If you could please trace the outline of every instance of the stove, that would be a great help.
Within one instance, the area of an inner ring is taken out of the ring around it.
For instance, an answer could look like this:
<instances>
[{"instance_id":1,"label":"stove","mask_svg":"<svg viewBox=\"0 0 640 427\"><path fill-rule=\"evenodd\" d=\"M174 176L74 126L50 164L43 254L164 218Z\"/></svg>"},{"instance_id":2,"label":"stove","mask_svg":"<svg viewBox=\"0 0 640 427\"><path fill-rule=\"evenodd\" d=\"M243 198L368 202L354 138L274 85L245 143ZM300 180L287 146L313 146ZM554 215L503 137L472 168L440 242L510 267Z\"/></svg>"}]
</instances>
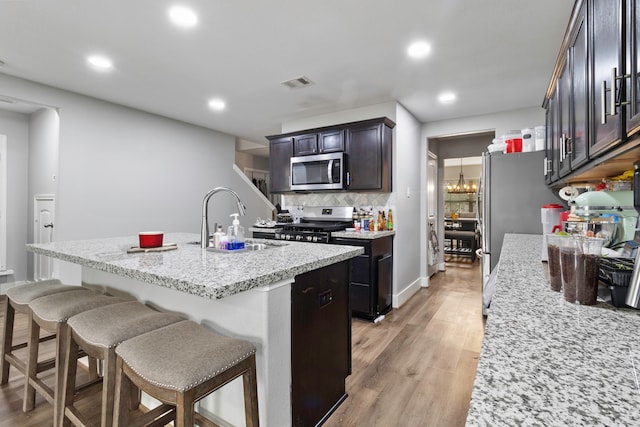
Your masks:
<instances>
[{"instance_id":1,"label":"stove","mask_svg":"<svg viewBox=\"0 0 640 427\"><path fill-rule=\"evenodd\" d=\"M340 231L352 226L353 222L352 217L353 207L305 207L303 216L300 223L285 224L280 232L275 232L275 239L319 243L329 243L331 236L331 232Z\"/></svg>"}]
</instances>

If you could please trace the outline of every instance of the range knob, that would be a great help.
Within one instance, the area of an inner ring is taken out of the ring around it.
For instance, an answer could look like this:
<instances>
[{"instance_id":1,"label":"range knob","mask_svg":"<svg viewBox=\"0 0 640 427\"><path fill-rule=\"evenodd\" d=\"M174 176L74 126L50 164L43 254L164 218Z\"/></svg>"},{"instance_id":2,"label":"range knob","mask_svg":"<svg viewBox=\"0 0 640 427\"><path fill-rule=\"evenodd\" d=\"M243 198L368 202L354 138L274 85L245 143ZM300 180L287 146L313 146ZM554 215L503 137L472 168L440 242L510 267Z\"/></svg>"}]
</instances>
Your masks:
<instances>
[{"instance_id":1,"label":"range knob","mask_svg":"<svg viewBox=\"0 0 640 427\"><path fill-rule=\"evenodd\" d=\"M313 238L313 242L318 242L318 236L314 236Z\"/></svg>"},{"instance_id":2,"label":"range knob","mask_svg":"<svg viewBox=\"0 0 640 427\"><path fill-rule=\"evenodd\" d=\"M314 239L315 239L315 237L309 236L308 237L307 235L306 240L310 242Z\"/></svg>"}]
</instances>

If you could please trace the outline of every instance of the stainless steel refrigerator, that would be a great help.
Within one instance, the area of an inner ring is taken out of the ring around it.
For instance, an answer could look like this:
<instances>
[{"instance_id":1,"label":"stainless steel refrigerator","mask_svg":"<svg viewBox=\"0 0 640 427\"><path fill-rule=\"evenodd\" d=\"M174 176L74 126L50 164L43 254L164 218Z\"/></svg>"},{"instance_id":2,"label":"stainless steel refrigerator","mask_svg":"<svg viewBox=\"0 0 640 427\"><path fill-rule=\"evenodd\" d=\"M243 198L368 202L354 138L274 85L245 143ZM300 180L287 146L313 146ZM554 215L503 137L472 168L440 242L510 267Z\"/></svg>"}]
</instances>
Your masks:
<instances>
[{"instance_id":1,"label":"stainless steel refrigerator","mask_svg":"<svg viewBox=\"0 0 640 427\"><path fill-rule=\"evenodd\" d=\"M542 234L541 209L544 204L557 203L566 206L555 191L546 186L544 174L544 151L506 154L498 153L489 154L484 152L481 178L478 193L478 223L481 231L482 251L483 313L488 313L493 286L491 273L499 262L504 233Z\"/></svg>"}]
</instances>

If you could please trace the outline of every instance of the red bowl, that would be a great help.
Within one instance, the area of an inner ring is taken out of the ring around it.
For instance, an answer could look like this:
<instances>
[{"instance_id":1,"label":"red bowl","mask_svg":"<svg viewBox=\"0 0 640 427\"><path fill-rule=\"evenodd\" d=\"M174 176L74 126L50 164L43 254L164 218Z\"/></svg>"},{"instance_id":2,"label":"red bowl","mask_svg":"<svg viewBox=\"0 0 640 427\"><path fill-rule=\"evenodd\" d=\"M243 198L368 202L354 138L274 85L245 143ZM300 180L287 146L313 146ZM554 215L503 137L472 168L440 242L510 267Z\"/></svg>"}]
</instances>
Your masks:
<instances>
[{"instance_id":1,"label":"red bowl","mask_svg":"<svg viewBox=\"0 0 640 427\"><path fill-rule=\"evenodd\" d=\"M153 231L149 232L139 232L139 244L140 248L150 248L161 247L163 244L163 232L157 231Z\"/></svg>"}]
</instances>

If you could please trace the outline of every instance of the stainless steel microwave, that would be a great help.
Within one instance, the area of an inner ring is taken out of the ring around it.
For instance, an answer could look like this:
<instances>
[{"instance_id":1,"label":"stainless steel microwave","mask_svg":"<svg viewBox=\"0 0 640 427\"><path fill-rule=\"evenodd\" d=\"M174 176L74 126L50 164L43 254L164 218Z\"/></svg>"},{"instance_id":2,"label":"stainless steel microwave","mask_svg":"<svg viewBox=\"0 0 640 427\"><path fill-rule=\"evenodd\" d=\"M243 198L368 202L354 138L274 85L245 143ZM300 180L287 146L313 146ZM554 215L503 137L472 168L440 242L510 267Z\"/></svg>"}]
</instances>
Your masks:
<instances>
[{"instance_id":1,"label":"stainless steel microwave","mask_svg":"<svg viewBox=\"0 0 640 427\"><path fill-rule=\"evenodd\" d=\"M345 153L341 152L306 156L292 157L290 161L291 166L290 185L291 190L337 190L344 189L346 181L345 176L346 171L345 158Z\"/></svg>"}]
</instances>

